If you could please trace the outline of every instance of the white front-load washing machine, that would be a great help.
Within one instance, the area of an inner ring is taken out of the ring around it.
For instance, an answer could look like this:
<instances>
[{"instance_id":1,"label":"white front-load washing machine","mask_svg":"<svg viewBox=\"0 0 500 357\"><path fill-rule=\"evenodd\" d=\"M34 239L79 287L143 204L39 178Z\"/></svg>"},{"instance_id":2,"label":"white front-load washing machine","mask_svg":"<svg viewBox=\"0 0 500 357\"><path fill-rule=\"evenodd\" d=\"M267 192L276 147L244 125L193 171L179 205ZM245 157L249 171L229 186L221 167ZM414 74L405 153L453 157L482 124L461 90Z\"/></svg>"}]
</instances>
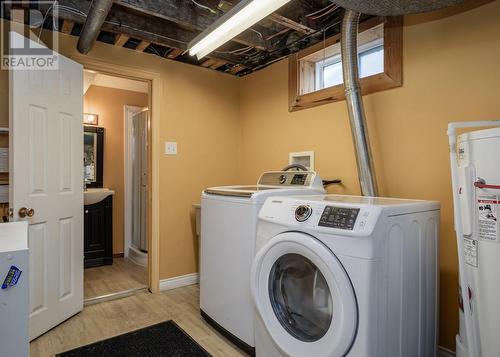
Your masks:
<instances>
[{"instance_id":1,"label":"white front-load washing machine","mask_svg":"<svg viewBox=\"0 0 500 357\"><path fill-rule=\"evenodd\" d=\"M251 270L251 289L256 311L256 356L261 357L291 356L296 357L335 357L346 356L363 357L436 356L437 341L439 203L434 202L384 198L332 195L305 197L269 197L259 213L256 253Z\"/></svg>"},{"instance_id":2,"label":"white front-load washing machine","mask_svg":"<svg viewBox=\"0 0 500 357\"><path fill-rule=\"evenodd\" d=\"M291 171L271 171L262 174L256 186L229 186L208 188L202 193L201 210L200 297L200 307L203 318L238 346L250 354L254 354L254 311L250 291L250 270L255 251L255 241L259 211L267 197L278 194L285 196L311 194L324 194L322 179L315 172Z\"/></svg>"}]
</instances>

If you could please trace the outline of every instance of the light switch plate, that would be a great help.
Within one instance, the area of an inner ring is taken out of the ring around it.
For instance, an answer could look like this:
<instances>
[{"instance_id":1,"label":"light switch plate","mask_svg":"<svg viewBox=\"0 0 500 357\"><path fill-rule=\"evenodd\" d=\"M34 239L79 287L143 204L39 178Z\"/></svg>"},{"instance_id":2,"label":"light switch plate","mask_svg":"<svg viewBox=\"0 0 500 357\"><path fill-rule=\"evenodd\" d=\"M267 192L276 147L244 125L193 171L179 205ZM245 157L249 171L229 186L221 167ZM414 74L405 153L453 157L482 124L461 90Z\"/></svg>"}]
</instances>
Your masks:
<instances>
[{"instance_id":1,"label":"light switch plate","mask_svg":"<svg viewBox=\"0 0 500 357\"><path fill-rule=\"evenodd\" d=\"M165 142L165 154L168 155L177 155L177 142Z\"/></svg>"}]
</instances>

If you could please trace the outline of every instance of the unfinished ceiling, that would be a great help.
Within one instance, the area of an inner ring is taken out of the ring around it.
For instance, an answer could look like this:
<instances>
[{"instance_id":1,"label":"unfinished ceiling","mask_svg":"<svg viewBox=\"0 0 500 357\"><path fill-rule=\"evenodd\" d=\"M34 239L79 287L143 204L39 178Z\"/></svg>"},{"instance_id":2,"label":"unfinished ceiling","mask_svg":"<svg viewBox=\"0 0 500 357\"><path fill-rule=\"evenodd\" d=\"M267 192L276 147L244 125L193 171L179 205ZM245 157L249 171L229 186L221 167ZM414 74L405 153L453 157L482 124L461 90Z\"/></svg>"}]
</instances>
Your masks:
<instances>
[{"instance_id":1,"label":"unfinished ceiling","mask_svg":"<svg viewBox=\"0 0 500 357\"><path fill-rule=\"evenodd\" d=\"M98 41L152 54L169 59L201 66L235 75L242 76L262 68L323 39L339 32L344 10L329 0L294 0L221 47L205 58L198 60L187 53L187 44L203 30L208 27L239 1L235 0L115 0L98 36ZM60 0L53 3L30 1L28 6L40 10L45 17L43 26L47 29L58 31L75 36L80 34L91 4L90 0Z\"/></svg>"}]
</instances>

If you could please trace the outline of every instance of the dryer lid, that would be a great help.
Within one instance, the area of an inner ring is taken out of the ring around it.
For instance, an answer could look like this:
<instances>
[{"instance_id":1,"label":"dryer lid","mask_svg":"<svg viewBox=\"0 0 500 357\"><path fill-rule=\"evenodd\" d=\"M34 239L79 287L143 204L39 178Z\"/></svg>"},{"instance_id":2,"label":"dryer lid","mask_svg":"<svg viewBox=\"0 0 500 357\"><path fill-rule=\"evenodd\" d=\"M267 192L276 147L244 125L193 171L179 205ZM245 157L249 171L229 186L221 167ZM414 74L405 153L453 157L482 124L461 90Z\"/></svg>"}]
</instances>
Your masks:
<instances>
[{"instance_id":1,"label":"dryer lid","mask_svg":"<svg viewBox=\"0 0 500 357\"><path fill-rule=\"evenodd\" d=\"M357 328L358 314L355 294L350 280L340 261L328 248L315 238L304 233L289 232L279 234L268 242L258 253L253 263L251 277L253 298L259 314L269 334L280 349L287 355L321 356L344 355L348 352L354 341Z\"/></svg>"}]
</instances>

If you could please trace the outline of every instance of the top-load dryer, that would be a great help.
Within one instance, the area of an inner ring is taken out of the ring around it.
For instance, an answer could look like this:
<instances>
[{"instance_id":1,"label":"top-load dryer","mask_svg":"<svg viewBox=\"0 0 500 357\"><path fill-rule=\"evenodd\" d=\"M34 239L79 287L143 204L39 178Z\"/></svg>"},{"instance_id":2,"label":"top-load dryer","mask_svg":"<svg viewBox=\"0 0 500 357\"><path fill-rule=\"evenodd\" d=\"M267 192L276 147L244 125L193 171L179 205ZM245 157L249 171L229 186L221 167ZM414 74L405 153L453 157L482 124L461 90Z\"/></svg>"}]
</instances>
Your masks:
<instances>
[{"instance_id":1,"label":"top-load dryer","mask_svg":"<svg viewBox=\"0 0 500 357\"><path fill-rule=\"evenodd\" d=\"M295 171L272 171L263 173L255 186L229 186L208 188L202 193L201 207L201 243L200 266L200 305L202 317L241 348L252 354L254 350L254 313L249 286L250 268L255 252L255 239L258 213L267 197L274 195L286 196L310 194L324 194L322 179L315 172Z\"/></svg>"}]
</instances>

